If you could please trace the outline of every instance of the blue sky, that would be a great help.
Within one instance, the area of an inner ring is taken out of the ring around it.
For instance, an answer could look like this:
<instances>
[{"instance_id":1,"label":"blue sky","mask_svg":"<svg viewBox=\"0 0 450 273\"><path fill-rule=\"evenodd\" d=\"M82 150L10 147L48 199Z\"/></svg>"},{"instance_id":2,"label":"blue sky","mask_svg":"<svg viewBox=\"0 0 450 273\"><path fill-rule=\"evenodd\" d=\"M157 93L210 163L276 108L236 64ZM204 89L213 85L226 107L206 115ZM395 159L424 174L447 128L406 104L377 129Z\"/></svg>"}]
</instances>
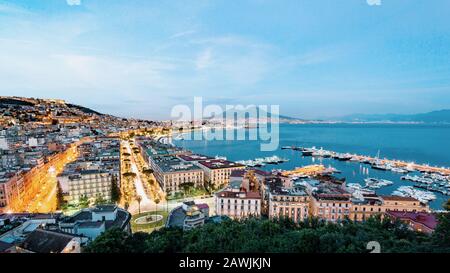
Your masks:
<instances>
[{"instance_id":1,"label":"blue sky","mask_svg":"<svg viewBox=\"0 0 450 273\"><path fill-rule=\"evenodd\" d=\"M239 1L217 0L168 1L128 0L0 0L0 95L60 98L105 112L121 116L160 119L169 117L172 106L182 103L191 104L194 96L203 96L205 103L226 104L280 104L281 114L306 118L336 116L354 113L413 113L450 108L450 0L388 0L359 0L286 0L280 1L258 0Z\"/></svg>"}]
</instances>

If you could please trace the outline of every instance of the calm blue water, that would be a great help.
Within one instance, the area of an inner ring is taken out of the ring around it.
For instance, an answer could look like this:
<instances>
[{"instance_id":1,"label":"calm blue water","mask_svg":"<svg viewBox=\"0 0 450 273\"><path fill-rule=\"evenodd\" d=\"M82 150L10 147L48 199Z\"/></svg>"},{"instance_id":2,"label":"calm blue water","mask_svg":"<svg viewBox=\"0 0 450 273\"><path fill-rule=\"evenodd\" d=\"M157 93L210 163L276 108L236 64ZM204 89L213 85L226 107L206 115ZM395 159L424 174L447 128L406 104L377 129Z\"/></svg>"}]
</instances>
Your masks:
<instances>
[{"instance_id":1,"label":"calm blue water","mask_svg":"<svg viewBox=\"0 0 450 273\"><path fill-rule=\"evenodd\" d=\"M175 140L174 144L189 149L194 152L212 156L218 155L225 156L232 161L245 160L274 155L290 159L290 161L279 165L268 165L262 168L266 170L277 169L282 169L286 170L305 165L321 163L327 166L332 166L342 171L337 177L345 177L349 183L359 183L364 184L364 178L371 177L388 179L397 182L393 185L376 191L382 194L389 194L402 185L414 185L410 182L400 180L401 174L370 169L367 165L351 162L342 162L332 159L317 160L311 157L302 157L301 152L289 150L281 150L281 147L293 145L305 147L317 146L329 150L375 156L380 150L380 158L398 159L440 166L450 167L450 125L356 124L303 124L299 125L281 124L280 129L280 144L278 150L271 152L260 152L260 141L221 141L215 140L209 141ZM435 209L441 209L441 204L449 198L435 192L438 198L429 205Z\"/></svg>"}]
</instances>

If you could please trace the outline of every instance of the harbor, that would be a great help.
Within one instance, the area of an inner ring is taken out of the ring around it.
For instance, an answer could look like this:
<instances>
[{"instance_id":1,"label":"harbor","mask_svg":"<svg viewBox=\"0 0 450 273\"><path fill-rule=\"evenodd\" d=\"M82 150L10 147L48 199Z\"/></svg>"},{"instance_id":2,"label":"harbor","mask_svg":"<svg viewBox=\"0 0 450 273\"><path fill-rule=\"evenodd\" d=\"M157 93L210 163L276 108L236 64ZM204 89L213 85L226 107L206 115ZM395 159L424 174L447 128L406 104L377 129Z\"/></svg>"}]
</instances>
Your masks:
<instances>
[{"instance_id":1,"label":"harbor","mask_svg":"<svg viewBox=\"0 0 450 273\"><path fill-rule=\"evenodd\" d=\"M292 146L284 146L280 149L289 149L301 152L303 156L309 156L327 158L331 158L342 161L349 161L362 163L371 165L375 169L397 172L397 173L420 172L442 177L450 182L450 168L431 166L424 164L419 164L412 162L408 162L397 160L392 160L384 158L380 160L379 156L375 157L354 154L346 153L339 153L337 152L314 147L308 148Z\"/></svg>"},{"instance_id":2,"label":"harbor","mask_svg":"<svg viewBox=\"0 0 450 273\"><path fill-rule=\"evenodd\" d=\"M261 167L266 165L267 164L275 165L283 163L289 161L289 159L281 158L275 155L273 155L273 156L261 158L257 158L253 160L244 160L236 161L236 163L242 164L248 167Z\"/></svg>"},{"instance_id":3,"label":"harbor","mask_svg":"<svg viewBox=\"0 0 450 273\"><path fill-rule=\"evenodd\" d=\"M277 170L282 170L293 176L304 177L299 173L295 174L295 170L308 166L320 165L335 176L341 179L345 178L347 185L357 184L366 191L372 191L378 194L391 195L401 186L412 186L419 190L430 191L436 195L436 199L428 201L429 206L436 210L441 210L443 204L450 196L424 187L436 186L446 181L439 182L436 178L449 177L438 172L428 173L424 170L433 171L436 167L444 174L449 172L444 168L432 166L447 166L450 161L450 157L447 152L450 148L449 144L444 139L440 141L438 136L448 131L450 134L450 126L440 126L428 127L405 125L280 125L280 144L277 151L260 151L260 141L227 141L223 140L201 141L175 140L174 144L201 154L207 154L211 156L222 155L233 161L238 161L275 156L289 160L278 164L266 164L258 168L268 171ZM383 179L393 181L392 185L386 185L373 189L366 188L366 178ZM430 176L436 180L435 184L426 185L401 178L407 175L411 176L426 177ZM301 147L310 148L316 146L316 153L308 155L303 155ZM391 167L384 168L383 164L372 166L371 162L390 163ZM394 131L398 138L394 139L390 137ZM420 139L412 136L414 135L421 135ZM388 140L390 145L384 145ZM325 151L335 151L329 154Z\"/></svg>"}]
</instances>

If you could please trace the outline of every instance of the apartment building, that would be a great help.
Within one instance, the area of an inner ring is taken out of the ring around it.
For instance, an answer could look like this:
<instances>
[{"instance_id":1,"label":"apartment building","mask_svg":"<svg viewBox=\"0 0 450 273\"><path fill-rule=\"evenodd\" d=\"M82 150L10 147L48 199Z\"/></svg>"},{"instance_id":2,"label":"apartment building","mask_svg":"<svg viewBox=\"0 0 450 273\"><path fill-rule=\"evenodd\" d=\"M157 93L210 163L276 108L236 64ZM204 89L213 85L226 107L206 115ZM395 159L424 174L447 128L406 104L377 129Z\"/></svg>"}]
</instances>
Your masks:
<instances>
[{"instance_id":1,"label":"apartment building","mask_svg":"<svg viewBox=\"0 0 450 273\"><path fill-rule=\"evenodd\" d=\"M342 220L350 216L352 205L351 199L352 195L340 186L327 183L321 183L317 188L311 195L311 214L314 216L324 220L334 222Z\"/></svg>"},{"instance_id":2,"label":"apartment building","mask_svg":"<svg viewBox=\"0 0 450 273\"><path fill-rule=\"evenodd\" d=\"M69 202L78 202L83 197L90 199L94 199L100 196L107 200L111 200L111 194L114 180L118 181L118 176L106 170L96 169L88 170L90 169L74 172L64 173L58 176L58 182L65 200Z\"/></svg>"},{"instance_id":3,"label":"apartment building","mask_svg":"<svg viewBox=\"0 0 450 273\"><path fill-rule=\"evenodd\" d=\"M388 195L384 196L383 195L369 194L364 194L362 199L353 199L351 213L349 218L355 221L363 221L374 215L380 214L384 218L385 213L389 211L398 212L429 212L429 206L421 203L417 200L413 198L409 197L392 196Z\"/></svg>"},{"instance_id":4,"label":"apartment building","mask_svg":"<svg viewBox=\"0 0 450 273\"><path fill-rule=\"evenodd\" d=\"M154 172L154 176L164 191L169 192L176 192L182 190L181 185L185 183L191 183L195 187L202 187L204 182L204 173L202 169L196 165L191 163L187 163L178 158L174 156L166 156L154 155L149 157L149 161L150 165Z\"/></svg>"},{"instance_id":5,"label":"apartment building","mask_svg":"<svg viewBox=\"0 0 450 273\"><path fill-rule=\"evenodd\" d=\"M244 165L222 159L214 159L210 160L198 161L198 166L204 170L205 174L205 179L208 183L216 188L221 188L228 185L230 181L230 176L233 171L237 170L241 170L246 169Z\"/></svg>"},{"instance_id":6,"label":"apartment building","mask_svg":"<svg viewBox=\"0 0 450 273\"><path fill-rule=\"evenodd\" d=\"M274 189L269 192L269 206L268 213L269 219L276 219L287 218L291 220L296 223L302 222L310 216L310 202L311 198L306 192L303 187L296 187L294 188L278 188Z\"/></svg>"}]
</instances>

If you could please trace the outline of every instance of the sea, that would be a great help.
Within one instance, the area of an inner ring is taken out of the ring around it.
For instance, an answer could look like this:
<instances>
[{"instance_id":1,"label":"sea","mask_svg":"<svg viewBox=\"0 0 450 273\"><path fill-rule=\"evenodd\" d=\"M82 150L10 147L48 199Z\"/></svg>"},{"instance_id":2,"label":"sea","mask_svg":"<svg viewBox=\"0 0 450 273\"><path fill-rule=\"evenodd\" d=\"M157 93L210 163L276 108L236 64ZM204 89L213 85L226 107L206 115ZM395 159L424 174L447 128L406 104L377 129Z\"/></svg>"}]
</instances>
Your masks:
<instances>
[{"instance_id":1,"label":"sea","mask_svg":"<svg viewBox=\"0 0 450 273\"><path fill-rule=\"evenodd\" d=\"M399 187L404 185L413 186L412 182L399 179L403 174L373 169L368 165L357 162L339 161L331 158L321 159L305 156L300 151L280 149L284 146L316 147L338 152L372 156L382 158L403 160L403 161L427 164L431 166L450 167L450 125L406 124L279 124L279 144L278 149L271 151L261 151L261 143L267 143L267 141L257 140L249 140L249 136L257 133L258 128L248 129L231 129L236 136L240 133L246 134L248 140L193 140L193 133L187 133L173 138L171 143L197 153L212 156L224 156L231 161L247 160L275 155L290 160L287 162L276 165L267 165L260 168L269 171L274 169L289 170L306 165L317 164L322 164L327 167L331 166L342 172L334 175L340 178L346 178L347 183L358 183L364 186L364 179L369 177L392 180L395 184L376 190L380 194L390 194ZM449 197L436 192L437 199L428 203L432 209L438 210L442 209L442 205ZM205 132L198 131L194 134L205 134Z\"/></svg>"}]
</instances>

